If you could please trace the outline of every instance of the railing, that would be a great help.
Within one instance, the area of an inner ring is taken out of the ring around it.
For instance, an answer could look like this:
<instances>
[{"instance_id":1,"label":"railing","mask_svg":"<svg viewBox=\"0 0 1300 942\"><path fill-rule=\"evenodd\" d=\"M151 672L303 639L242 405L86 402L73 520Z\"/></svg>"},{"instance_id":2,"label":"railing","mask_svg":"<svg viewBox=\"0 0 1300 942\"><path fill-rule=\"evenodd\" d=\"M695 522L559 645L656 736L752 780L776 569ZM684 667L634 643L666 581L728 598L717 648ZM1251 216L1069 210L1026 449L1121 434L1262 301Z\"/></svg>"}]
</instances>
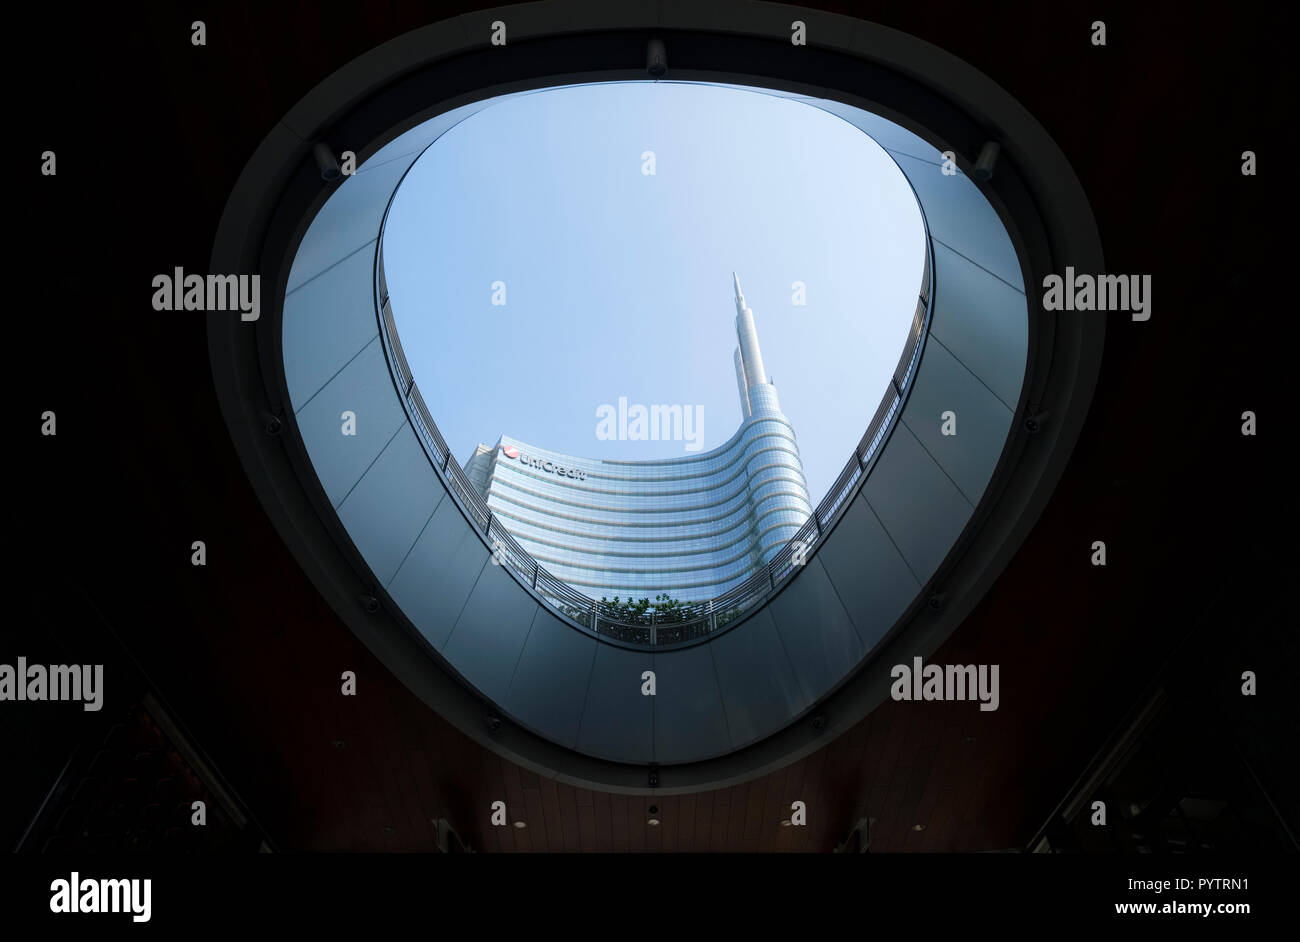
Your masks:
<instances>
[{"instance_id":1,"label":"railing","mask_svg":"<svg viewBox=\"0 0 1300 942\"><path fill-rule=\"evenodd\" d=\"M932 254L927 231L927 248L922 283L909 335L891 383L852 456L824 498L793 538L747 581L712 599L657 613L652 606L643 614L631 616L583 595L545 569L525 551L497 519L450 452L420 394L398 338L383 270L382 232L377 267L381 331L396 384L415 427L439 474L484 538L492 554L493 564L507 566L526 587L564 616L591 633L629 644L648 646L678 645L693 642L736 622L776 593L807 561L839 519L862 484L904 400L915 373L929 320Z\"/></svg>"}]
</instances>

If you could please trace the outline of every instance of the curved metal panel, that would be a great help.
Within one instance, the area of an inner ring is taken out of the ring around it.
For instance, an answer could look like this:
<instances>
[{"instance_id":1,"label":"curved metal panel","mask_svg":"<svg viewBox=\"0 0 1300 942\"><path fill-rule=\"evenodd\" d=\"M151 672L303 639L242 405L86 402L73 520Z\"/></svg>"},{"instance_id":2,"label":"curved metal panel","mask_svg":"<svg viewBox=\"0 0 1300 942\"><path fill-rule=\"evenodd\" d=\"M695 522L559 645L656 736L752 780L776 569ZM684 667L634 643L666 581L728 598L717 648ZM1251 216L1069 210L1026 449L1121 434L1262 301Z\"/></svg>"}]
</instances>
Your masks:
<instances>
[{"instance_id":1,"label":"curved metal panel","mask_svg":"<svg viewBox=\"0 0 1300 942\"><path fill-rule=\"evenodd\" d=\"M1013 245L994 209L972 181L962 173L943 175L941 166L891 150L891 155L910 181L924 209L931 236L935 241L949 247L1003 280L1010 286L1023 291L1023 280L1020 263Z\"/></svg>"},{"instance_id":2,"label":"curved metal panel","mask_svg":"<svg viewBox=\"0 0 1300 942\"><path fill-rule=\"evenodd\" d=\"M398 434L385 448L338 509L340 518L356 546L382 585L390 582L446 493L431 473L425 453L409 424L404 424ZM393 495L401 495L401 500L394 500Z\"/></svg>"},{"instance_id":3,"label":"curved metal panel","mask_svg":"<svg viewBox=\"0 0 1300 942\"><path fill-rule=\"evenodd\" d=\"M867 651L822 565L816 557L811 557L789 586L768 605L774 622L802 689L810 701L820 699L858 663Z\"/></svg>"},{"instance_id":4,"label":"curved metal panel","mask_svg":"<svg viewBox=\"0 0 1300 942\"><path fill-rule=\"evenodd\" d=\"M384 353L376 335L375 339L297 412L296 421L316 473L333 507L337 508L407 419L394 390ZM355 417L355 434L345 434L346 412Z\"/></svg>"},{"instance_id":5,"label":"curved metal panel","mask_svg":"<svg viewBox=\"0 0 1300 942\"><path fill-rule=\"evenodd\" d=\"M292 292L373 241L393 189L412 158L405 160L391 160L368 170L363 168L345 178L318 213L304 237L294 258L286 290Z\"/></svg>"},{"instance_id":6,"label":"curved metal panel","mask_svg":"<svg viewBox=\"0 0 1300 942\"><path fill-rule=\"evenodd\" d=\"M709 644L675 651L655 651L653 658L657 692L654 698L654 758L659 763L679 763L700 760L728 752L732 745Z\"/></svg>"},{"instance_id":7,"label":"curved metal panel","mask_svg":"<svg viewBox=\"0 0 1300 942\"><path fill-rule=\"evenodd\" d=\"M852 601L846 604L827 568L814 557L752 625L773 645L765 656L750 644L733 642L724 654L766 667L783 696L746 699L732 661L725 661L739 729L733 737L712 645L611 659L594 639L585 639L518 588L504 569L484 564L485 552L474 528L450 523L459 508L421 454L419 440L406 422L395 438L348 449L330 419L354 390L366 413L389 414L374 401L374 384L387 389L389 404L402 408L390 377L376 371L383 343L368 342L319 392L306 393L310 383L341 359L363 323L374 325L373 239L288 295L285 346L313 354L315 374L293 360L294 382L308 398L300 426L314 463L333 467L321 480L363 557L417 628L468 682L528 727L593 754L625 761L682 763L711 757L771 732L835 687L888 629L948 548L929 525L910 538L915 576L866 502L855 502L824 549ZM950 447L939 459L971 495L1000 452L1011 415L988 417L999 401L938 346L922 358L915 382L925 388L920 401L901 417L918 416L934 402L961 397L969 421L963 429L978 447L970 458ZM347 240L339 236L348 220L381 224L388 197L418 154L400 137L383 150L400 153L338 189L303 241L316 246L304 266L327 257L326 244L341 252ZM650 702L648 727L625 687L640 698L640 671L632 661L666 671L656 679L676 695ZM422 598L435 591L430 581L440 566L450 566L448 605ZM758 490L783 473L781 466L750 469ZM847 561L861 553L880 563L863 580L860 559L854 576ZM422 478L421 510L411 518L405 497ZM964 500L956 524L942 528L955 539L971 510ZM728 444L753 449L744 428ZM578 681L588 681L581 705L573 692ZM915 481L940 486L938 479L923 473ZM561 653L578 657L571 665L554 661ZM923 447L911 455L935 466ZM317 347L313 327L331 341ZM433 140L439 134L418 127L422 139ZM542 622L531 648L527 643L538 620ZM591 658L586 658L587 641L598 645ZM774 701L785 708L779 717L770 710ZM560 642L559 627L574 637ZM469 562L452 558L465 549ZM782 531L773 548L787 542ZM997 280L976 268L985 281Z\"/></svg>"},{"instance_id":8,"label":"curved metal panel","mask_svg":"<svg viewBox=\"0 0 1300 942\"><path fill-rule=\"evenodd\" d=\"M489 555L484 545L453 500L444 497L387 588L387 592L434 649L443 648L483 568L488 565Z\"/></svg>"},{"instance_id":9,"label":"curved metal panel","mask_svg":"<svg viewBox=\"0 0 1300 942\"><path fill-rule=\"evenodd\" d=\"M526 726L570 748L575 748L598 642L595 638L576 631L542 608L536 616L513 675L508 699L504 703L506 710Z\"/></svg>"},{"instance_id":10,"label":"curved metal panel","mask_svg":"<svg viewBox=\"0 0 1300 942\"><path fill-rule=\"evenodd\" d=\"M918 582L927 582L951 549L974 510L953 482L935 462L908 428L899 424L861 492L908 564Z\"/></svg>"},{"instance_id":11,"label":"curved metal panel","mask_svg":"<svg viewBox=\"0 0 1300 942\"><path fill-rule=\"evenodd\" d=\"M943 287L936 295L930 332L1012 411L1017 408L1024 378L1028 347L1028 304L1024 293L989 275L975 264L937 242L934 247L935 282Z\"/></svg>"},{"instance_id":12,"label":"curved metal panel","mask_svg":"<svg viewBox=\"0 0 1300 942\"><path fill-rule=\"evenodd\" d=\"M650 652L634 651L598 643L580 728L577 748L585 753L616 761L642 763L653 760L653 698L641 693L643 671L653 670L653 658Z\"/></svg>"},{"instance_id":13,"label":"curved metal panel","mask_svg":"<svg viewBox=\"0 0 1300 942\"><path fill-rule=\"evenodd\" d=\"M1005 444L1014 415L989 389L939 342L932 337L925 350L909 400L903 412L902 421L957 486L972 506L976 505L987 486ZM956 434L944 434L945 423Z\"/></svg>"},{"instance_id":14,"label":"curved metal panel","mask_svg":"<svg viewBox=\"0 0 1300 942\"><path fill-rule=\"evenodd\" d=\"M799 684L769 610L763 609L749 619L743 630L726 632L706 647L712 652L720 691L734 747L739 748L775 732L804 710L810 703Z\"/></svg>"},{"instance_id":15,"label":"curved metal panel","mask_svg":"<svg viewBox=\"0 0 1300 942\"><path fill-rule=\"evenodd\" d=\"M817 555L868 651L875 646L904 613L921 589L920 584L864 498L859 494L845 512L832 537L828 539Z\"/></svg>"},{"instance_id":16,"label":"curved metal panel","mask_svg":"<svg viewBox=\"0 0 1300 942\"><path fill-rule=\"evenodd\" d=\"M285 299L282 335L284 372L293 410L297 411L378 335L371 282L375 241L371 239L362 248L288 294Z\"/></svg>"},{"instance_id":17,"label":"curved metal panel","mask_svg":"<svg viewBox=\"0 0 1300 942\"><path fill-rule=\"evenodd\" d=\"M483 569L442 651L444 656L468 682L495 703L506 703L517 664L534 618L540 610L538 604L525 593L521 592L499 565L489 564Z\"/></svg>"}]
</instances>

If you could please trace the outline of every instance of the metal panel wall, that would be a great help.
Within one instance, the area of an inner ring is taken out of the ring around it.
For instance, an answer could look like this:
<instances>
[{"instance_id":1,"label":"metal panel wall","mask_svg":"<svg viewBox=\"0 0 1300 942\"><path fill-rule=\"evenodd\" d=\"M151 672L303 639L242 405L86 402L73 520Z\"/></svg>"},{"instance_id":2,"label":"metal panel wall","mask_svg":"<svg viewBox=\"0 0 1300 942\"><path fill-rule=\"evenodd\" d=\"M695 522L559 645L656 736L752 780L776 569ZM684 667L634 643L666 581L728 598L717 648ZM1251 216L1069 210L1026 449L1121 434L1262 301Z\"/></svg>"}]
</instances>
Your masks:
<instances>
[{"instance_id":1,"label":"metal panel wall","mask_svg":"<svg viewBox=\"0 0 1300 942\"><path fill-rule=\"evenodd\" d=\"M653 668L653 654L649 651L634 651L598 643L576 748L592 755L617 761L644 763L653 760L653 698L641 694L642 673Z\"/></svg>"},{"instance_id":2,"label":"metal panel wall","mask_svg":"<svg viewBox=\"0 0 1300 942\"><path fill-rule=\"evenodd\" d=\"M445 496L386 589L389 594L424 637L437 649L443 648L490 555L453 499Z\"/></svg>"},{"instance_id":3,"label":"metal panel wall","mask_svg":"<svg viewBox=\"0 0 1300 942\"><path fill-rule=\"evenodd\" d=\"M972 181L963 174L943 175L941 166L891 150L891 155L909 179L925 211L932 238L965 257L1018 290L1024 287L1019 261L1012 243L995 211Z\"/></svg>"},{"instance_id":4,"label":"metal panel wall","mask_svg":"<svg viewBox=\"0 0 1300 942\"><path fill-rule=\"evenodd\" d=\"M769 610L764 609L748 620L742 628L723 634L710 644L733 746L738 748L758 740L782 728L810 704L799 683Z\"/></svg>"},{"instance_id":5,"label":"metal panel wall","mask_svg":"<svg viewBox=\"0 0 1300 942\"><path fill-rule=\"evenodd\" d=\"M935 282L931 334L900 421L861 492L825 541L778 597L737 627L693 648L638 652L603 643L566 624L522 588L503 567L492 566L486 546L436 475L405 416L378 337L373 291L374 240L392 189L423 146L481 104L460 109L389 144L338 189L310 227L292 271L284 318L285 369L299 429L322 484L358 549L402 612L465 680L525 726L570 748L615 761L678 763L713 757L776 733L839 684L891 628L948 553L985 488L1010 429L1023 375L1027 341L1027 310L1015 253L996 215L969 178L942 176L932 147L889 122L839 106L845 117L879 138L907 174L922 202L934 239ZM942 436L940 412L957 413L958 435ZM641 695L644 670L656 670L657 696ZM341 432L345 409L356 414L356 436Z\"/></svg>"},{"instance_id":6,"label":"metal panel wall","mask_svg":"<svg viewBox=\"0 0 1300 942\"><path fill-rule=\"evenodd\" d=\"M656 682L654 737L654 761L667 764L700 760L729 752L732 744L709 644L683 650L656 652L653 660Z\"/></svg>"},{"instance_id":7,"label":"metal panel wall","mask_svg":"<svg viewBox=\"0 0 1300 942\"><path fill-rule=\"evenodd\" d=\"M297 412L297 423L315 470L333 506L338 508L370 466L407 421L392 381L378 336L309 401ZM345 412L355 417L354 434L346 434Z\"/></svg>"},{"instance_id":8,"label":"metal panel wall","mask_svg":"<svg viewBox=\"0 0 1300 942\"><path fill-rule=\"evenodd\" d=\"M936 309L931 326L931 335L936 338L995 394L1008 409L1015 410L1020 396L1028 351L1028 308L1025 293L992 276L942 244L935 244L934 251Z\"/></svg>"},{"instance_id":9,"label":"metal panel wall","mask_svg":"<svg viewBox=\"0 0 1300 942\"><path fill-rule=\"evenodd\" d=\"M769 604L776 627L805 696L812 701L820 698L842 679L849 668L856 665L867 651L844 607L834 586L817 556L813 556L805 564L793 583Z\"/></svg>"},{"instance_id":10,"label":"metal panel wall","mask_svg":"<svg viewBox=\"0 0 1300 942\"><path fill-rule=\"evenodd\" d=\"M896 428L861 493L907 562L916 579L923 584L929 580L951 548L973 511L968 501L905 425L900 423Z\"/></svg>"},{"instance_id":11,"label":"metal panel wall","mask_svg":"<svg viewBox=\"0 0 1300 942\"><path fill-rule=\"evenodd\" d=\"M378 335L371 281L376 241L372 239L352 254L288 294L285 299L282 343L285 375L292 407L296 412Z\"/></svg>"},{"instance_id":12,"label":"metal panel wall","mask_svg":"<svg viewBox=\"0 0 1300 942\"><path fill-rule=\"evenodd\" d=\"M865 646L869 649L877 643L904 612L922 587L897 548L861 494L853 500L833 535L817 554Z\"/></svg>"},{"instance_id":13,"label":"metal panel wall","mask_svg":"<svg viewBox=\"0 0 1300 942\"><path fill-rule=\"evenodd\" d=\"M538 603L520 589L500 565L488 564L481 570L477 583L441 652L472 685L495 703L502 704L507 701L513 675L534 618L539 610Z\"/></svg>"},{"instance_id":14,"label":"metal panel wall","mask_svg":"<svg viewBox=\"0 0 1300 942\"><path fill-rule=\"evenodd\" d=\"M973 506L977 504L989 481L1010 429L1013 414L990 389L952 355L937 338L931 337L927 343L912 392L903 413L902 421Z\"/></svg>"},{"instance_id":15,"label":"metal panel wall","mask_svg":"<svg viewBox=\"0 0 1300 942\"><path fill-rule=\"evenodd\" d=\"M446 492L431 471L428 460L408 422L387 446L338 509L340 518L358 549L382 584L388 585L439 505L446 497ZM401 500L394 500L392 495L401 495Z\"/></svg>"},{"instance_id":16,"label":"metal panel wall","mask_svg":"<svg viewBox=\"0 0 1300 942\"><path fill-rule=\"evenodd\" d=\"M513 676L509 697L505 705L509 713L538 733L571 748L576 746L598 643L594 638L577 631L542 608L535 618Z\"/></svg>"}]
</instances>

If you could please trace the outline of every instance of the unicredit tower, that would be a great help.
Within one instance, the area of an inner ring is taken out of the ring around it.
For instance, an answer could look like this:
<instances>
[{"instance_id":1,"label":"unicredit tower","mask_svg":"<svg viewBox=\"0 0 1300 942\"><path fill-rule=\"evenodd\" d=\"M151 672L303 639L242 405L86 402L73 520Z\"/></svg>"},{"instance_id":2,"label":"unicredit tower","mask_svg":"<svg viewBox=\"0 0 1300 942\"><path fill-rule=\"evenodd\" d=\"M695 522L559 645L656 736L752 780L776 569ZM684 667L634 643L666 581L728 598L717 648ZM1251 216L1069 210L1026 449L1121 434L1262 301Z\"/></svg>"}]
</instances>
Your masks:
<instances>
[{"instance_id":1,"label":"unicredit tower","mask_svg":"<svg viewBox=\"0 0 1300 942\"><path fill-rule=\"evenodd\" d=\"M796 534L812 512L794 430L781 410L777 393L766 372L753 317L734 274L737 346L733 356L743 423L728 441L714 451L677 458L649 461L603 460L567 455L502 435L496 446L480 444L463 468L498 521L549 572L590 597L653 598L663 592L684 602L710 600L748 579Z\"/></svg>"}]
</instances>

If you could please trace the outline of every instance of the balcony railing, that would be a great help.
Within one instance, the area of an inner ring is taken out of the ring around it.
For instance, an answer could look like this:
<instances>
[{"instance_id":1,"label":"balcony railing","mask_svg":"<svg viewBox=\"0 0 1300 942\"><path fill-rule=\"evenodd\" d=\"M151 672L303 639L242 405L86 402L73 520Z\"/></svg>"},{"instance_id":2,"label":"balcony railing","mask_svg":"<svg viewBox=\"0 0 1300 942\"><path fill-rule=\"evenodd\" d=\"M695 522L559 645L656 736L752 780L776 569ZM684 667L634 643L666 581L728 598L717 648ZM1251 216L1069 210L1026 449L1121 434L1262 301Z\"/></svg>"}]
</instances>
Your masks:
<instances>
[{"instance_id":1,"label":"balcony railing","mask_svg":"<svg viewBox=\"0 0 1300 942\"><path fill-rule=\"evenodd\" d=\"M814 554L861 487L903 403L917 367L929 322L932 253L927 229L925 266L913 320L896 372L857 448L828 492L793 538L747 581L710 600L688 604L666 612L648 608L644 614L629 618L625 609L616 609L585 596L544 569L499 522L451 453L428 410L409 367L397 333L384 274L381 235L376 278L382 334L394 380L413 424L438 474L492 551L492 564L507 567L521 583L560 614L588 632L626 644L658 647L692 643L739 621L782 588Z\"/></svg>"}]
</instances>

